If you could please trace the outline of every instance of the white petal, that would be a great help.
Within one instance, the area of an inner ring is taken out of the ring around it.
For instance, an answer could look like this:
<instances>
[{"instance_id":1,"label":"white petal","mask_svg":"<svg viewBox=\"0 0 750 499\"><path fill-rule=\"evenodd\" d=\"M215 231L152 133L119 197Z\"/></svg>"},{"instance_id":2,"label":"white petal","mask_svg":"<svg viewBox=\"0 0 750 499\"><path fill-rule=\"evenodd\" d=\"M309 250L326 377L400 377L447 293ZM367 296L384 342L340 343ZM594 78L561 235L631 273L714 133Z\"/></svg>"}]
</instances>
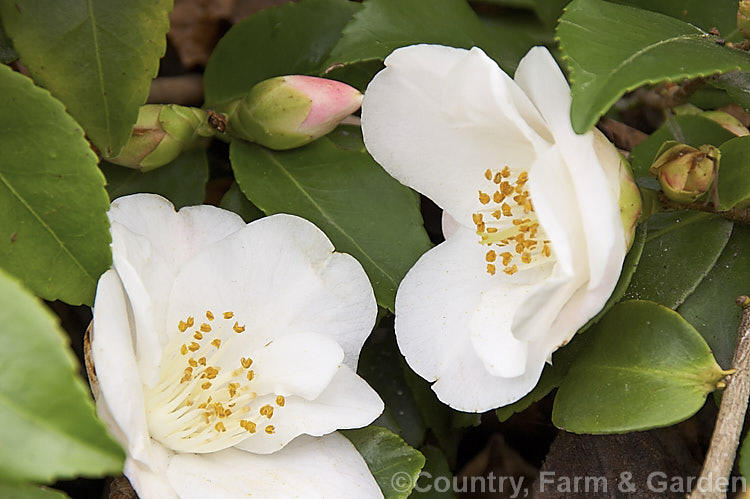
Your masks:
<instances>
[{"instance_id":1,"label":"white petal","mask_svg":"<svg viewBox=\"0 0 750 499\"><path fill-rule=\"evenodd\" d=\"M262 431L263 426L258 422L258 431L235 447L251 452L265 454L277 451L293 439L303 434L318 436L326 435L338 429L347 429L367 426L382 413L384 405L377 393L361 378L347 366L343 365L324 392L314 400L306 400L300 397L287 397L283 407L278 407L273 416L267 423L274 425L275 433L269 436ZM256 405L264 403L259 400Z\"/></svg>"},{"instance_id":2,"label":"white petal","mask_svg":"<svg viewBox=\"0 0 750 499\"><path fill-rule=\"evenodd\" d=\"M137 194L116 199L108 213L112 224L113 266L118 272L132 303L138 337L137 352L142 375L147 385L152 385L158 380L158 363L161 356L159 345L163 346L169 341L166 332L166 307L170 289L179 268L190 258L208 245L244 227L241 217L231 212L207 205L183 208L177 214L172 204L162 197L151 194Z\"/></svg>"},{"instance_id":3,"label":"white petal","mask_svg":"<svg viewBox=\"0 0 750 499\"><path fill-rule=\"evenodd\" d=\"M443 234L444 238L447 239L459 229L460 225L447 211L443 211L441 219L441 227Z\"/></svg>"},{"instance_id":4,"label":"white petal","mask_svg":"<svg viewBox=\"0 0 750 499\"><path fill-rule=\"evenodd\" d=\"M386 68L374 77L365 94L362 109L362 128L367 149L386 170L401 182L426 195L463 225L472 227L471 215L478 204L478 190L483 186L485 170L501 170L505 164L513 168L525 168L535 158L535 148L551 139L538 113L512 80L489 58L479 49L466 50L432 45L417 45L396 50L385 60Z\"/></svg>"},{"instance_id":5,"label":"white petal","mask_svg":"<svg viewBox=\"0 0 750 499\"><path fill-rule=\"evenodd\" d=\"M611 293L613 287L612 276L618 276L626 249L624 233L619 213L619 181L617 177L620 157L600 155L606 162L601 162L595 151L593 133L578 135L573 131L570 121L570 90L564 77L551 54L544 47L535 47L520 62L515 78L519 85L529 96L548 124L555 138L556 145L565 161L571 177L575 179L573 187L579 212L586 230L585 236L590 274L589 289L596 289L600 286ZM618 183L614 190L610 184L614 181Z\"/></svg>"},{"instance_id":6,"label":"white petal","mask_svg":"<svg viewBox=\"0 0 750 499\"><path fill-rule=\"evenodd\" d=\"M443 243L425 253L409 272L400 285L396 300L396 334L400 350L413 370L428 381L435 381L432 387L441 401L461 411L480 412L516 401L531 390L539 379L547 354L529 347L523 375L510 378L494 376L485 368L485 361L491 361L489 354L483 360L477 353L472 340L472 317L478 313L488 313L483 307L483 296L489 293L505 293L508 303L517 303L538 279L534 274L527 283L513 278L521 276L489 276L486 272L484 258L486 247L480 245L474 231L462 227ZM488 341L487 348L498 346L490 331L477 331L474 342ZM508 317L496 324L498 334L506 334L511 323Z\"/></svg>"},{"instance_id":7,"label":"white petal","mask_svg":"<svg viewBox=\"0 0 750 499\"><path fill-rule=\"evenodd\" d=\"M172 485L182 499L217 497L228 499L254 497L261 498L356 499L383 498L380 490L362 457L345 437L335 433L322 438L300 437L281 451L268 455L256 455L236 449L229 449L204 455L184 454L178 455L171 461L167 476Z\"/></svg>"},{"instance_id":8,"label":"white petal","mask_svg":"<svg viewBox=\"0 0 750 499\"><path fill-rule=\"evenodd\" d=\"M151 456L147 463L141 462L128 457L125 462L123 472L140 498L145 499L153 498L168 499L177 496L173 488L167 479L166 473L168 468L168 464L175 454L168 451L157 442L153 442Z\"/></svg>"},{"instance_id":9,"label":"white petal","mask_svg":"<svg viewBox=\"0 0 750 499\"><path fill-rule=\"evenodd\" d=\"M145 414L145 407L142 383L137 369L127 301L119 278L116 272L110 269L100 277L95 298L93 335L91 345L94 363L103 402L127 441L127 453L135 459L146 460L150 443Z\"/></svg>"},{"instance_id":10,"label":"white petal","mask_svg":"<svg viewBox=\"0 0 750 499\"><path fill-rule=\"evenodd\" d=\"M292 334L280 337L267 346L257 351L252 357L254 361L253 368L256 376L251 388L260 395L271 394L287 396L294 395L310 400L318 397L329 384L338 371L345 353L336 342L328 337L314 333L306 334ZM240 363L235 361L231 367L236 367Z\"/></svg>"},{"instance_id":11,"label":"white petal","mask_svg":"<svg viewBox=\"0 0 750 499\"><path fill-rule=\"evenodd\" d=\"M275 215L258 220L208 248L185 264L175 282L169 301L168 323L173 335L179 321L189 316L202 317L207 309L219 314L229 310L235 314L233 319L246 326L246 332L239 336L252 337L263 343L294 333L316 333L334 339L344 350L346 364L355 367L360 349L374 325L377 308L369 280L358 262L350 256L333 252L333 247L323 232L306 220L290 215Z\"/></svg>"}]
</instances>

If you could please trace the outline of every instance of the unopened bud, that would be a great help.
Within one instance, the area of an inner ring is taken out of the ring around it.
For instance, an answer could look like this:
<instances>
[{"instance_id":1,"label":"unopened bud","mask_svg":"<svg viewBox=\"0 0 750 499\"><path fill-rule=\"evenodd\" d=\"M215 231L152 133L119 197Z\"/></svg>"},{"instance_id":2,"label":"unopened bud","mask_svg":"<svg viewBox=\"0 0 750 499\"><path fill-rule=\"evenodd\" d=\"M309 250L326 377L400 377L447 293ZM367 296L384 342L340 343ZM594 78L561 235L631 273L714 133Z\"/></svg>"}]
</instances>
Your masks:
<instances>
[{"instance_id":1,"label":"unopened bud","mask_svg":"<svg viewBox=\"0 0 750 499\"><path fill-rule=\"evenodd\" d=\"M340 82L316 77L293 75L272 78L256 84L245 97L235 102L229 109L227 116L227 132L230 136L258 143L269 148L279 150L290 149L304 145L332 131L341 121L359 108L362 100L362 94L352 87Z\"/></svg>"},{"instance_id":2,"label":"unopened bud","mask_svg":"<svg viewBox=\"0 0 750 499\"><path fill-rule=\"evenodd\" d=\"M145 105L141 107L139 114L130 139L116 157L106 159L111 162L120 165L147 171L163 166L176 159L179 154L193 144L199 136L210 136L214 130L207 124L207 112L200 109L181 106L171 104L169 105Z\"/></svg>"},{"instance_id":3,"label":"unopened bud","mask_svg":"<svg viewBox=\"0 0 750 499\"><path fill-rule=\"evenodd\" d=\"M717 123L730 132L739 137L750 135L750 131L736 118L728 113L716 110L714 111L703 111L700 115Z\"/></svg>"},{"instance_id":4,"label":"unopened bud","mask_svg":"<svg viewBox=\"0 0 750 499\"><path fill-rule=\"evenodd\" d=\"M713 183L721 152L715 146L705 145L695 148L691 146L670 141L663 145L649 170L652 175L657 177L664 193L671 200L682 203L695 201L706 194L710 189Z\"/></svg>"},{"instance_id":5,"label":"unopened bud","mask_svg":"<svg viewBox=\"0 0 750 499\"><path fill-rule=\"evenodd\" d=\"M738 5L737 18L737 27L745 39L750 39L750 0L741 0Z\"/></svg>"}]
</instances>

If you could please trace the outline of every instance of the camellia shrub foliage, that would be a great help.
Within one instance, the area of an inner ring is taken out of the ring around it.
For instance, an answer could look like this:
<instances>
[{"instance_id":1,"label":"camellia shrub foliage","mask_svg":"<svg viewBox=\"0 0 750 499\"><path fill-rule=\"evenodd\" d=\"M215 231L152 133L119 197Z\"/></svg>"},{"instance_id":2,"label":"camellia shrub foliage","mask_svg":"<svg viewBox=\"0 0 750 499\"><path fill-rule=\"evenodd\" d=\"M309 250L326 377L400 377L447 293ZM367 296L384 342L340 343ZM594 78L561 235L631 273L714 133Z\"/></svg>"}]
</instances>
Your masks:
<instances>
[{"instance_id":1,"label":"camellia shrub foliage","mask_svg":"<svg viewBox=\"0 0 750 499\"><path fill-rule=\"evenodd\" d=\"M204 105L145 104L166 49L172 0L0 1L0 419L0 497L65 497L66 481L125 475L140 497L456 497L452 491L427 495L417 484L418 475L450 479L458 471L459 451L510 418L541 410L545 426L577 434L625 433L671 426L718 402L731 372L741 311L734 299L750 292L750 131L750 6L731 0L476 0L302 0L261 10L230 27L214 47L203 73Z\"/></svg>"}]
</instances>

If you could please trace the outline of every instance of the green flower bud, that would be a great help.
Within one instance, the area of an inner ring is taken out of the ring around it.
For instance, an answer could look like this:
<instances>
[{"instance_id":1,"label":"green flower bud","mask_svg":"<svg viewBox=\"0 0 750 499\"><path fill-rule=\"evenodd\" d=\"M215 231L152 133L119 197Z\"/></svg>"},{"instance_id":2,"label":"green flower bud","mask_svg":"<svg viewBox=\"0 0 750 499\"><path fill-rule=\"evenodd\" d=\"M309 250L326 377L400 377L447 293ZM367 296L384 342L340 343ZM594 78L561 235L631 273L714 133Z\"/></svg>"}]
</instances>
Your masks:
<instances>
[{"instance_id":1,"label":"green flower bud","mask_svg":"<svg viewBox=\"0 0 750 499\"><path fill-rule=\"evenodd\" d=\"M745 39L750 39L750 0L740 0L737 13L737 27Z\"/></svg>"},{"instance_id":2,"label":"green flower bud","mask_svg":"<svg viewBox=\"0 0 750 499\"><path fill-rule=\"evenodd\" d=\"M709 145L703 145L698 148L670 141L665 143L657 154L657 158L649 169L650 173L658 179L664 193L669 199L681 203L693 202L705 195L711 188L720 156L720 152L716 147Z\"/></svg>"},{"instance_id":3,"label":"green flower bud","mask_svg":"<svg viewBox=\"0 0 750 499\"><path fill-rule=\"evenodd\" d=\"M721 125L725 129L739 137L750 135L750 131L736 118L728 113L716 110L717 111L705 111L699 114Z\"/></svg>"},{"instance_id":4,"label":"green flower bud","mask_svg":"<svg viewBox=\"0 0 750 499\"><path fill-rule=\"evenodd\" d=\"M230 105L227 115L227 133L233 137L258 143L269 148L279 150L290 149L304 145L330 132L346 117L358 109L362 99L361 93L347 85L336 81L313 77L295 75L272 78L256 84L245 97Z\"/></svg>"},{"instance_id":5,"label":"green flower bud","mask_svg":"<svg viewBox=\"0 0 750 499\"><path fill-rule=\"evenodd\" d=\"M196 139L200 136L211 136L214 132L207 122L207 112L199 109L169 104L171 105L145 105L141 107L136 124L134 125L131 137L118 155L107 160L113 163L124 166L148 171L170 163L183 151L195 143Z\"/></svg>"}]
</instances>

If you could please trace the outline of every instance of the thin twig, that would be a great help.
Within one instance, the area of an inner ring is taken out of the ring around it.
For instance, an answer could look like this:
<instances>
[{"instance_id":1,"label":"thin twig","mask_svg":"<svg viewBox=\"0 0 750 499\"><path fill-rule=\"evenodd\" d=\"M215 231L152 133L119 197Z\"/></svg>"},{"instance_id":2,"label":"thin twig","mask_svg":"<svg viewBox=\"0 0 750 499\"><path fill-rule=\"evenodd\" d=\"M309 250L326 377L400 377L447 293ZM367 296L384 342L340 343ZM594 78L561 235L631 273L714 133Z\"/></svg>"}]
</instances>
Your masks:
<instances>
[{"instance_id":1,"label":"thin twig","mask_svg":"<svg viewBox=\"0 0 750 499\"><path fill-rule=\"evenodd\" d=\"M747 409L750 392L750 297L741 295L735 302L742 308L740 325L738 329L738 341L732 361L732 366L735 372L726 378L727 387L723 395L709 449L699 478L697 483L708 483L710 487L703 487L689 495L689 499L715 499L726 498L726 490L722 490L721 483L726 484L733 466Z\"/></svg>"}]
</instances>

